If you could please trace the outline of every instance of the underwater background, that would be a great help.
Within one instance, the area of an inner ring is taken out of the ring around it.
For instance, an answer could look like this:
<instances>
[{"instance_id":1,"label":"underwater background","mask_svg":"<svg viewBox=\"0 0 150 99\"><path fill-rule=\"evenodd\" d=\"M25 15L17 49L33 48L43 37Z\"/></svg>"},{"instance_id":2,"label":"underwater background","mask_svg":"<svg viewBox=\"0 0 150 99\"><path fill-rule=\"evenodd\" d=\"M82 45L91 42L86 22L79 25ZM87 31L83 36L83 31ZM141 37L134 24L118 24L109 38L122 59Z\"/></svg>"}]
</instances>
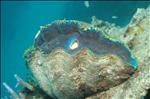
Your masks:
<instances>
[{"instance_id":1,"label":"underwater background","mask_svg":"<svg viewBox=\"0 0 150 99\"><path fill-rule=\"evenodd\" d=\"M137 8L146 8L150 3L150 2L146 1L109 1L111 2L103 1L89 1L89 7L87 8L84 3L84 1L2 1L1 4L1 97L9 96L9 94L6 89L2 86L2 82L6 82L9 85L14 89L17 82L15 78L14 79L14 74L18 74L21 78L25 79L28 72L23 57L24 51L31 46L32 46L34 38L36 34L40 28L40 26L45 25L52 22L53 21L59 19L70 19L88 22L91 22L91 16L95 16L99 19L107 21L113 23L122 27L127 25L135 12ZM116 16L115 18L111 16Z\"/></svg>"}]
</instances>

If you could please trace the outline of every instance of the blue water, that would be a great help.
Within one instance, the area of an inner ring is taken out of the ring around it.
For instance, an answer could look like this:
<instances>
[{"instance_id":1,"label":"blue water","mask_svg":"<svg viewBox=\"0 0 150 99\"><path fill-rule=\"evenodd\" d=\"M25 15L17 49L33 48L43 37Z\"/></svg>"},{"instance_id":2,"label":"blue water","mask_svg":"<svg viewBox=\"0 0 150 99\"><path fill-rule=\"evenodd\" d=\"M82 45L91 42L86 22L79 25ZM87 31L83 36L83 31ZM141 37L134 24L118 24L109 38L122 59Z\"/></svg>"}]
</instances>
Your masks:
<instances>
[{"instance_id":1,"label":"blue water","mask_svg":"<svg viewBox=\"0 0 150 99\"><path fill-rule=\"evenodd\" d=\"M53 2L47 1L42 2L40 1L2 1L1 4L1 92L1 97L8 96L9 94L6 90L2 85L2 82L7 82L11 87L17 91L15 88L16 82L16 81L13 75L16 74L25 79L26 77L27 71L23 57L24 50L32 46L34 38L41 25L44 25L58 19L71 19L89 22L91 21L91 16L95 16L100 19L115 23L123 27L124 26L128 23L134 13L135 13L136 9L140 7L145 8L150 4L149 2L133 1L135 2L127 1L122 2L117 1L105 2L107 1L99 2L89 2L91 7L87 8L85 7L83 1L74 2L72 1L57 1ZM112 16L116 16L119 18L115 19L112 19Z\"/></svg>"}]
</instances>

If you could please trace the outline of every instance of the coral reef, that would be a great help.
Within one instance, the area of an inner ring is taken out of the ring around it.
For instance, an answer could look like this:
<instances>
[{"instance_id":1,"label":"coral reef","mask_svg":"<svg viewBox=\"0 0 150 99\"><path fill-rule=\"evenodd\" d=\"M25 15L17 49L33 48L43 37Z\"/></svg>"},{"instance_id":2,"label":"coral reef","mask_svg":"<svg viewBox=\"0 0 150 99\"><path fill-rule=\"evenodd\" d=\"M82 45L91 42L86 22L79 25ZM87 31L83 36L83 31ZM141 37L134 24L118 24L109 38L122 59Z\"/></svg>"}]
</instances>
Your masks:
<instances>
[{"instance_id":1,"label":"coral reef","mask_svg":"<svg viewBox=\"0 0 150 99\"><path fill-rule=\"evenodd\" d=\"M28 49L25 53L24 57L28 68L32 74L28 80L28 82L23 81L19 76L15 75L15 77L20 85L24 86L23 87L18 96L5 82L4 85L10 92L15 97L23 99L140 99L146 95L146 91L150 88L150 45L149 47L150 39L150 6L146 9L137 9L137 11L130 22L127 26L122 28L113 24L95 18L94 16L91 24L86 23L78 21L71 21L71 24L68 20L57 21L53 22L53 23L43 27L41 29L37 34L35 38L34 46ZM89 39L95 43L90 43L86 38L90 36L95 39ZM105 50L98 54L97 50L93 49L93 46L99 50ZM71 34L78 34L77 38L73 36L73 39ZM81 41L82 46L76 46ZM93 45L99 43L104 46ZM72 46L70 51L68 48L68 45ZM71 49L75 47L75 52ZM90 28L94 26L94 30ZM138 68L137 65L136 59L138 62ZM69 38L69 44L67 41ZM100 36L101 38L96 38ZM65 42L67 42L67 47ZM83 34L83 36L80 35ZM83 42L86 41L86 43Z\"/></svg>"}]
</instances>

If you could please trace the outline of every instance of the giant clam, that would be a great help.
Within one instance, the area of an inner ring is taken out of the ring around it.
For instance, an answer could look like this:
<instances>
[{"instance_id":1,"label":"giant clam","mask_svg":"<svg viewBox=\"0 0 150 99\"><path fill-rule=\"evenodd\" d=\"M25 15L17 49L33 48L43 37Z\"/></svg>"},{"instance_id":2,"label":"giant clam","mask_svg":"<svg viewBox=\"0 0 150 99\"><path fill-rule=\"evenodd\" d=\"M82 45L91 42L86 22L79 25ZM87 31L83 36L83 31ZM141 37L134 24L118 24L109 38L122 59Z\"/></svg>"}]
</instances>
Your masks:
<instances>
[{"instance_id":1,"label":"giant clam","mask_svg":"<svg viewBox=\"0 0 150 99\"><path fill-rule=\"evenodd\" d=\"M126 45L117 40L110 38L106 35L98 28L96 28L86 23L78 21L72 20L60 20L52 22L54 23L42 27L40 31L36 35L33 48L25 53L25 57L28 67L32 73L34 78L35 78L39 88L47 95L55 99L81 99L109 89L122 83L125 81L133 74L137 67L137 62L134 56ZM29 93L27 96L28 98L33 97Z\"/></svg>"}]
</instances>

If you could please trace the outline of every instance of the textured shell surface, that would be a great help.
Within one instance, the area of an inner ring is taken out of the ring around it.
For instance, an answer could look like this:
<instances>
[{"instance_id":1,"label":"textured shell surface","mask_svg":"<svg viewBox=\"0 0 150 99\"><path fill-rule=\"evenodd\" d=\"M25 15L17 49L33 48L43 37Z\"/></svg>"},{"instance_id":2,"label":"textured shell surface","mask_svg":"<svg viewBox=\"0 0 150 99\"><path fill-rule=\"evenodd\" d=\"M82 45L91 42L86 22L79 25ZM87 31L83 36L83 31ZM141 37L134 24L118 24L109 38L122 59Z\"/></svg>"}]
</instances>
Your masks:
<instances>
[{"instance_id":1,"label":"textured shell surface","mask_svg":"<svg viewBox=\"0 0 150 99\"><path fill-rule=\"evenodd\" d=\"M77 55L73 56L67 53L63 49L57 48L58 49L54 49L51 53L46 55L46 56L41 53L41 51L37 50L32 57L31 61L28 64L30 69L37 81L40 88L50 96L55 99L81 99L109 89L122 83L128 79L134 72L134 69L130 66L123 63L123 62L118 56L110 54L109 55L99 56L92 55L90 54L90 50L86 49L87 48L81 50Z\"/></svg>"}]
</instances>

